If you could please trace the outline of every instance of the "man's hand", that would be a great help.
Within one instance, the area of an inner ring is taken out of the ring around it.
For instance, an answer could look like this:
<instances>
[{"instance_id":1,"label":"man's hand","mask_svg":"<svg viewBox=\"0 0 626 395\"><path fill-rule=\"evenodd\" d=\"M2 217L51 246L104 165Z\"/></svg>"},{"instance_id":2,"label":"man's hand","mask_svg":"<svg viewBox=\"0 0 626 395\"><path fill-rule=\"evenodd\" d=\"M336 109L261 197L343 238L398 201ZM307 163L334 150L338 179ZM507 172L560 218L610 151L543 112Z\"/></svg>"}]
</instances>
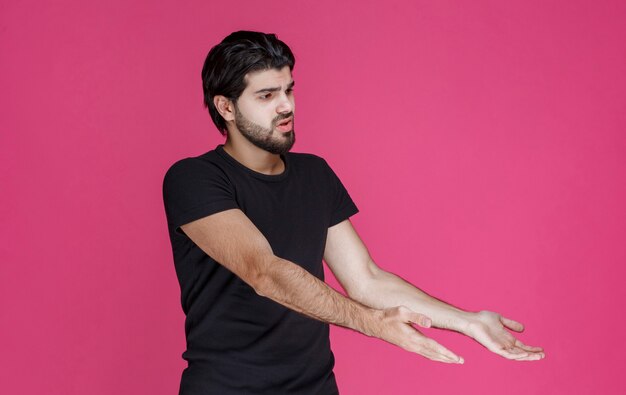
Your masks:
<instances>
[{"instance_id":1,"label":"man's hand","mask_svg":"<svg viewBox=\"0 0 626 395\"><path fill-rule=\"evenodd\" d=\"M267 239L239 209L232 209L216 213L181 226L186 235L206 253L251 286L259 295L269 298L286 307L320 321L353 329L370 336L376 337L433 360L451 363L462 363L462 359L433 340L422 335L411 325L431 326L431 321L428 317L414 312L405 307L378 309L367 306L344 296L294 262L275 256Z\"/></svg>"},{"instance_id":2,"label":"man's hand","mask_svg":"<svg viewBox=\"0 0 626 395\"><path fill-rule=\"evenodd\" d=\"M405 349L407 351L416 353L432 360L447 363L458 363L462 364L465 360L432 339L425 336L412 326L413 323L423 327L431 327L431 321L428 317L417 313L403 306L399 306L378 311L380 315L379 324L374 332L374 336Z\"/></svg>"},{"instance_id":3,"label":"man's hand","mask_svg":"<svg viewBox=\"0 0 626 395\"><path fill-rule=\"evenodd\" d=\"M473 338L489 350L508 359L523 361L539 360L545 357L542 347L527 346L517 339L508 331L505 328L518 332L522 332L525 328L522 324L511 319L506 318L496 313L488 311L481 311L473 314L469 321L466 332L467 335Z\"/></svg>"},{"instance_id":4,"label":"man's hand","mask_svg":"<svg viewBox=\"0 0 626 395\"><path fill-rule=\"evenodd\" d=\"M506 328L519 332L523 331L523 325L492 312L482 311L477 313L467 312L429 295L423 291L399 277L378 267L369 254L367 249L348 219L329 228L324 256L324 260L352 299L372 308L393 312L393 306L406 306L409 310L418 311L430 318L432 327L460 332L473 338L488 349L506 358L514 360L537 360L546 357L541 347L526 346L509 333ZM439 345L410 326L410 319L402 322L401 330L405 332L412 328L411 336L413 340L408 345L392 338L388 341L414 352L427 343Z\"/></svg>"}]
</instances>

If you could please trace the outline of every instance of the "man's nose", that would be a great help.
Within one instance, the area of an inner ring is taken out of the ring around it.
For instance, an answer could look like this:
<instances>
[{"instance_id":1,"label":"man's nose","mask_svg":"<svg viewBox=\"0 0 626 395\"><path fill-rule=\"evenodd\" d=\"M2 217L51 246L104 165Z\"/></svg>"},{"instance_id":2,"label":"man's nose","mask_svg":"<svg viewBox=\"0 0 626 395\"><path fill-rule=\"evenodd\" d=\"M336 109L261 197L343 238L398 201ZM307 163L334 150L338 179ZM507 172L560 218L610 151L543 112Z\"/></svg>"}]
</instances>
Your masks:
<instances>
[{"instance_id":1,"label":"man's nose","mask_svg":"<svg viewBox=\"0 0 626 395\"><path fill-rule=\"evenodd\" d=\"M284 95L281 95L280 103L278 104L277 111L279 113L287 113L292 111L293 109L293 104L290 99L286 94L282 94Z\"/></svg>"}]
</instances>

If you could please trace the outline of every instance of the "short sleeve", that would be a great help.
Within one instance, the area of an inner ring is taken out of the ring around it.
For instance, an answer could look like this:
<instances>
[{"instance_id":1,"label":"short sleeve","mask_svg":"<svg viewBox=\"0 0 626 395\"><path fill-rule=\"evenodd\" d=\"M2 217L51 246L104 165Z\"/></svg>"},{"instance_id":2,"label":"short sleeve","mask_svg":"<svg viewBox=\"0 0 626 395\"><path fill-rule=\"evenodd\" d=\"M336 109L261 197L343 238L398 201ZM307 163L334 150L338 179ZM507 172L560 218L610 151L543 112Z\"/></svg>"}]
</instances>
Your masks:
<instances>
[{"instance_id":1,"label":"short sleeve","mask_svg":"<svg viewBox=\"0 0 626 395\"><path fill-rule=\"evenodd\" d=\"M215 164L195 158L186 158L174 163L165 174L163 182L163 199L169 228L180 234L184 234L179 226L215 213L229 209L238 208L234 191L226 175Z\"/></svg>"},{"instance_id":2,"label":"short sleeve","mask_svg":"<svg viewBox=\"0 0 626 395\"><path fill-rule=\"evenodd\" d=\"M360 212L350 196L348 192L339 178L324 159L324 165L330 179L331 205L331 213L329 227L333 226L343 221L353 215Z\"/></svg>"}]
</instances>

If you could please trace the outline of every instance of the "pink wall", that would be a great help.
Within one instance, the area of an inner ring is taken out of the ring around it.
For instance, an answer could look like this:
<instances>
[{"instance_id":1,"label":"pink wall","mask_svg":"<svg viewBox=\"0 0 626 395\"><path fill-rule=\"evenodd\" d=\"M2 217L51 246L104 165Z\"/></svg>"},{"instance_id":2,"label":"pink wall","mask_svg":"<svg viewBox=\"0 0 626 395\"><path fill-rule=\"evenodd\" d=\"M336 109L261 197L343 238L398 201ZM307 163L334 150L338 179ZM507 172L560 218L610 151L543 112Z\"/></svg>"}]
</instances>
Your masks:
<instances>
[{"instance_id":1,"label":"pink wall","mask_svg":"<svg viewBox=\"0 0 626 395\"><path fill-rule=\"evenodd\" d=\"M200 69L208 49L232 30L247 29L276 32L296 53L297 152L314 152L326 158L340 176L361 210L352 220L377 262L430 292L467 310L494 309L527 325L522 341L545 347L547 358L538 362L512 362L490 353L467 337L430 329L424 332L464 357L465 366L443 365L338 327L331 331L341 394L556 394L625 393L623 342L626 245L626 4L622 1L441 1L404 1L381 2L182 2L60 2L4 1L0 6L0 217L3 242L0 246L0 394L174 394L185 362L183 318L161 198L161 181L167 167L177 159L202 153L223 141L202 107Z\"/></svg>"}]
</instances>

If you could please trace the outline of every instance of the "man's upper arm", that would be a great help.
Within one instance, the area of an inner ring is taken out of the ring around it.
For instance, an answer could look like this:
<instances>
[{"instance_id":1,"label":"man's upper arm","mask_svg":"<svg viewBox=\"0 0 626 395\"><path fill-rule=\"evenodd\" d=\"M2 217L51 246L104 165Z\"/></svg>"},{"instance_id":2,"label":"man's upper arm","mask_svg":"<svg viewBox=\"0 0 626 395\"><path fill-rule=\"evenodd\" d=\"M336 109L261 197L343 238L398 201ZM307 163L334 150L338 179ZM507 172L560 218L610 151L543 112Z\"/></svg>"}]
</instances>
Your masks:
<instances>
[{"instance_id":1,"label":"man's upper arm","mask_svg":"<svg viewBox=\"0 0 626 395\"><path fill-rule=\"evenodd\" d=\"M197 158L185 158L174 163L165 174L163 182L163 199L169 229L174 231L177 236L182 234L181 225L188 223L225 210L239 208L231 182L225 172L215 163Z\"/></svg>"},{"instance_id":2,"label":"man's upper arm","mask_svg":"<svg viewBox=\"0 0 626 395\"><path fill-rule=\"evenodd\" d=\"M200 248L208 255L231 271L256 290L258 289L262 265L274 256L270 244L264 236L240 209L229 209L196 220L180 226L185 234Z\"/></svg>"},{"instance_id":3,"label":"man's upper arm","mask_svg":"<svg viewBox=\"0 0 626 395\"><path fill-rule=\"evenodd\" d=\"M356 232L349 219L347 219L327 229L328 230L324 258L325 261L337 279L345 289L348 295L358 300L360 294L366 288L367 284L376 274L379 269L376 264L372 260L366 247Z\"/></svg>"}]
</instances>

